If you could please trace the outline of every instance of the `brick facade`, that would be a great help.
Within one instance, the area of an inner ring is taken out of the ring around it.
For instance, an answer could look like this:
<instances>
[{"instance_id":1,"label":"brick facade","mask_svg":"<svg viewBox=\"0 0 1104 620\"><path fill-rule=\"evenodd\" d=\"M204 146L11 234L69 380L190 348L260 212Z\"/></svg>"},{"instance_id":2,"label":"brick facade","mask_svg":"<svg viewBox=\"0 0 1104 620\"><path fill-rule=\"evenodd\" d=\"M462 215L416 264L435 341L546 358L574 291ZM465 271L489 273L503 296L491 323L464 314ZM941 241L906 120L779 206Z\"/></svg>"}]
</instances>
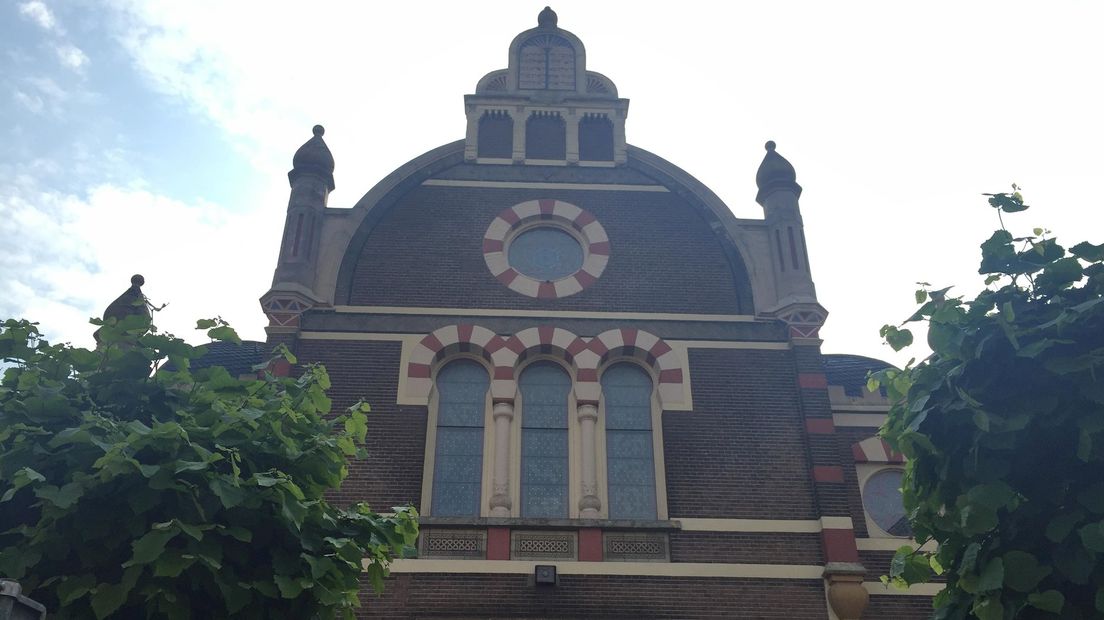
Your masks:
<instances>
[{"instance_id":1,"label":"brick facade","mask_svg":"<svg viewBox=\"0 0 1104 620\"><path fill-rule=\"evenodd\" d=\"M626 106L610 80L583 67L582 44L546 9L537 28L518 34L508 69L489 73L466 100L468 137L424 154L386 177L351 209L325 204L334 166L320 129L296 157L289 210L320 223L307 255L282 253L272 288L261 300L270 319L269 345L286 344L303 364L322 363L329 369L334 412L363 399L371 404L366 458L352 463L348 478L331 499L342 504L365 500L377 511L410 504L422 511L421 558L397 561L382 597L363 592L363 618L923 618L929 597L877 590L897 539L870 538L859 484L868 456L853 446L873 436L884 401L867 400L849 378L844 395L830 378L817 334L828 313L817 301L804 241L795 171L770 142L757 178L763 220L738 220L719 198L678 167L624 142ZM555 360L571 378L567 408L566 509L556 517L523 518L518 504L520 425L527 415L517 377L532 360ZM477 489L478 512L435 515L434 466L438 437L437 372L461 357L487 370L486 411L478 411L479 394L465 404L484 419L482 446L462 445L478 457L464 484ZM655 509L647 518L611 519L613 448L606 447L607 398L600 377L615 363L635 363L652 384L650 429L631 436L651 438L651 461L635 455L634 467L656 475L643 485ZM555 281L516 282L508 251L511 240L532 225L556 228L579 241L584 266ZM479 131L484 119L519 128L529 117L557 118L556 161L533 161L533 153L551 153L533 132ZM555 565L560 573L554 586L534 583L535 565ZM602 124L580 153L580 125ZM545 57L518 51L533 45L547 47ZM522 83L557 85L534 91L519 88Z\"/></svg>"}]
</instances>

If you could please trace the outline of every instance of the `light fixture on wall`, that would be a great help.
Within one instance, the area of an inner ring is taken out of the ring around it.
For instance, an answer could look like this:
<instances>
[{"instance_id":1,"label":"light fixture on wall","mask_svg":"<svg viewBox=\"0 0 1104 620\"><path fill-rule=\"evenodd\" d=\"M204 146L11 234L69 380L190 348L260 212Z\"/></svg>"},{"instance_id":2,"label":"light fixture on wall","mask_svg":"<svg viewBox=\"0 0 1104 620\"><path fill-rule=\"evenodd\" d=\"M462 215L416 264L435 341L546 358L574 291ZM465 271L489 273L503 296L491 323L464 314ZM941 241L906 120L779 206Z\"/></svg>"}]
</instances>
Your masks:
<instances>
[{"instance_id":1,"label":"light fixture on wall","mask_svg":"<svg viewBox=\"0 0 1104 620\"><path fill-rule=\"evenodd\" d=\"M556 585L557 581L557 570L555 565L536 565L534 575L536 585Z\"/></svg>"}]
</instances>

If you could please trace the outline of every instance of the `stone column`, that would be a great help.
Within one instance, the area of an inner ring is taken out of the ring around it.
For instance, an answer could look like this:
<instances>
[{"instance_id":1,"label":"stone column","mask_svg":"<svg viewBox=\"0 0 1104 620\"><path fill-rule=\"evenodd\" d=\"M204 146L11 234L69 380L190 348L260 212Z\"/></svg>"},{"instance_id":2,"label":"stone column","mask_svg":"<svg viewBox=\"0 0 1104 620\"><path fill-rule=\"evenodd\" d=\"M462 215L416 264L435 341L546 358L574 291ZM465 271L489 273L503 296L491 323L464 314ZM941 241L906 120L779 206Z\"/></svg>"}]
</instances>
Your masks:
<instances>
[{"instance_id":1,"label":"stone column","mask_svg":"<svg viewBox=\"0 0 1104 620\"><path fill-rule=\"evenodd\" d=\"M484 111L478 107L469 105L466 110L467 114L467 122L465 147L464 156L465 161L475 161L477 157L478 147L478 129L481 118Z\"/></svg>"},{"instance_id":2,"label":"stone column","mask_svg":"<svg viewBox=\"0 0 1104 620\"><path fill-rule=\"evenodd\" d=\"M577 164L579 161L579 130L580 118L579 114L574 111L570 111L564 116L566 133L566 159L569 164Z\"/></svg>"},{"instance_id":3,"label":"stone column","mask_svg":"<svg viewBox=\"0 0 1104 620\"><path fill-rule=\"evenodd\" d=\"M512 503L510 495L509 475L510 469L510 450L511 426L514 415L514 406L512 402L496 402L493 408L494 432L494 451L492 493L490 501L491 517L507 517L511 516Z\"/></svg>"},{"instance_id":4,"label":"stone column","mask_svg":"<svg viewBox=\"0 0 1104 620\"><path fill-rule=\"evenodd\" d=\"M593 404L579 404L577 412L580 425L581 443L581 480L582 494L579 504L580 518L598 518L602 503L598 497L596 463L596 424L598 416L597 407Z\"/></svg>"},{"instance_id":5,"label":"stone column","mask_svg":"<svg viewBox=\"0 0 1104 620\"><path fill-rule=\"evenodd\" d=\"M530 113L523 106L518 106L515 112L511 115L513 119L513 161L517 163L523 162L525 158L526 148L526 141L525 141L527 121Z\"/></svg>"}]
</instances>

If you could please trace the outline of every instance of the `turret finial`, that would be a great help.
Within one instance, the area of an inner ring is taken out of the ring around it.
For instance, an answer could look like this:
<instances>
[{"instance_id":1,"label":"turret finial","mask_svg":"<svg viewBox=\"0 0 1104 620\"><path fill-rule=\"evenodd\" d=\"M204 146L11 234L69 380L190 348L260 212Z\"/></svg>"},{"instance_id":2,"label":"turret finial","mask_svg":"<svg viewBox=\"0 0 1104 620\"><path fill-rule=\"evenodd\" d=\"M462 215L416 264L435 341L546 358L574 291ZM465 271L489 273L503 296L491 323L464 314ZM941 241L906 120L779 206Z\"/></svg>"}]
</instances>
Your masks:
<instances>
[{"instance_id":1,"label":"turret finial","mask_svg":"<svg viewBox=\"0 0 1104 620\"><path fill-rule=\"evenodd\" d=\"M772 140L765 143L766 154L756 174L756 182L759 190L756 199L761 205L769 194L777 190L790 190L800 197L801 187L796 182L796 173L792 164L776 151L776 143Z\"/></svg>"},{"instance_id":2,"label":"turret finial","mask_svg":"<svg viewBox=\"0 0 1104 620\"><path fill-rule=\"evenodd\" d=\"M558 16L548 5L538 14L538 27L543 28L557 28Z\"/></svg>"},{"instance_id":3,"label":"turret finial","mask_svg":"<svg viewBox=\"0 0 1104 620\"><path fill-rule=\"evenodd\" d=\"M319 176L325 180L331 191L335 188L333 173L335 166L334 159L323 138L326 129L321 125L315 125L312 129L313 136L296 151L293 158L293 169L289 173L289 181L294 182L296 178L302 174L311 173Z\"/></svg>"}]
</instances>

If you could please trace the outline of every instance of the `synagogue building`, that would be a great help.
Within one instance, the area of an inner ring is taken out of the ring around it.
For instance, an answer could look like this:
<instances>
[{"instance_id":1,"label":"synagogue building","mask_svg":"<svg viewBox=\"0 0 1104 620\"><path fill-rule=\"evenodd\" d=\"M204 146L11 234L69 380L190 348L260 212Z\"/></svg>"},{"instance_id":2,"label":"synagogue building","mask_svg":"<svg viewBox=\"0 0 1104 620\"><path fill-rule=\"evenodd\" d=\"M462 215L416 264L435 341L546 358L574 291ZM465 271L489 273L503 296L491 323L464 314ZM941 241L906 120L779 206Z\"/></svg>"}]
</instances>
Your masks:
<instances>
[{"instance_id":1,"label":"synagogue building","mask_svg":"<svg viewBox=\"0 0 1104 620\"><path fill-rule=\"evenodd\" d=\"M419 556L395 562L381 598L365 589L363 615L372 618L682 618L891 619L927 617L935 589L892 590L879 583L896 548L910 541L899 490L903 460L875 436L889 405L882 395L865 390L865 374L887 364L859 356L822 354L819 330L828 314L817 299L799 204L802 188L782 146L767 141L754 195L725 198L761 204L762 219L738 219L723 199L672 162L628 142L628 103L612 79L591 69L583 43L548 8L508 46L506 68L487 72L464 99L465 138L432 149L393 170L353 204L330 205L335 163L320 126L294 155L285 228L272 286L260 300L269 322L267 345L286 344L302 363L323 363L330 372L335 410L365 398L371 405L367 459L354 462L336 501L366 501L378 511L412 503L421 513Z\"/></svg>"}]
</instances>

